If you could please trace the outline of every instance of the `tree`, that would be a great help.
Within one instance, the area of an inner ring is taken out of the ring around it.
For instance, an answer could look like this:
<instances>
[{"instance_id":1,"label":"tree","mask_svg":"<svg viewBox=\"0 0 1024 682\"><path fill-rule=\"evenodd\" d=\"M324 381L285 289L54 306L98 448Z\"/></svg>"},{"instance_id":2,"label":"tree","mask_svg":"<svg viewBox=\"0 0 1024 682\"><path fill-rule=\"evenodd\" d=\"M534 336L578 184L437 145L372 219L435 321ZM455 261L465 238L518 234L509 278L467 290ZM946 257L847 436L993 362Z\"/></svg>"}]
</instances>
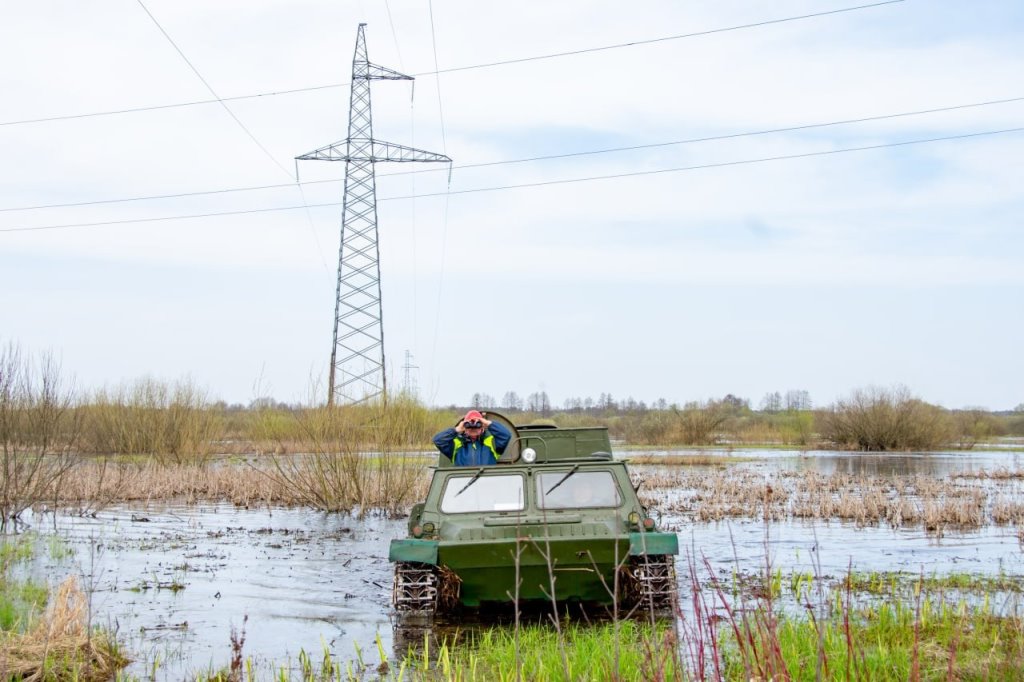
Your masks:
<instances>
[{"instance_id":1,"label":"tree","mask_svg":"<svg viewBox=\"0 0 1024 682\"><path fill-rule=\"evenodd\" d=\"M538 413L544 416L548 416L551 412L550 399L545 391L531 393L527 399L527 407L528 411Z\"/></svg>"},{"instance_id":2,"label":"tree","mask_svg":"<svg viewBox=\"0 0 1024 682\"><path fill-rule=\"evenodd\" d=\"M749 409L749 401L745 399L737 397L730 393L723 398L721 402L730 409L735 412L742 412Z\"/></svg>"},{"instance_id":3,"label":"tree","mask_svg":"<svg viewBox=\"0 0 1024 682\"><path fill-rule=\"evenodd\" d=\"M782 395L777 391L770 393L766 393L762 399L760 405L760 411L768 413L779 413L782 409Z\"/></svg>"},{"instance_id":4,"label":"tree","mask_svg":"<svg viewBox=\"0 0 1024 682\"><path fill-rule=\"evenodd\" d=\"M497 402L493 397L486 393L480 393L478 392L473 394L471 402L471 407L486 409L492 409L497 407Z\"/></svg>"},{"instance_id":5,"label":"tree","mask_svg":"<svg viewBox=\"0 0 1024 682\"><path fill-rule=\"evenodd\" d=\"M502 401L502 408L511 412L520 411L523 409L523 402L522 400L515 391L509 391L504 394Z\"/></svg>"},{"instance_id":6,"label":"tree","mask_svg":"<svg viewBox=\"0 0 1024 682\"><path fill-rule=\"evenodd\" d=\"M811 410L812 405L809 392L805 390L790 389L786 392L785 399L785 410L792 411Z\"/></svg>"}]
</instances>

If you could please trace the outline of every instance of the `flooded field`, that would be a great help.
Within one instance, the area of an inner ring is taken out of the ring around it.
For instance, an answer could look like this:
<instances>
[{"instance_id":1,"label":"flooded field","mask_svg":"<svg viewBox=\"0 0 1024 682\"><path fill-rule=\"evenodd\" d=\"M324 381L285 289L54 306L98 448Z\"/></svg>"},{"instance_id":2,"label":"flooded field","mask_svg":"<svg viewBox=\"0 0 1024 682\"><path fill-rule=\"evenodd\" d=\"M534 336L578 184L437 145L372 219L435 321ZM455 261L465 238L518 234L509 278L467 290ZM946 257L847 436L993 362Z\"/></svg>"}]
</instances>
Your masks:
<instances>
[{"instance_id":1,"label":"flooded field","mask_svg":"<svg viewBox=\"0 0 1024 682\"><path fill-rule=\"evenodd\" d=\"M243 508L227 504L197 505L136 504L104 508L93 518L38 512L25 519L51 548L57 543L71 550L40 552L30 570L55 582L74 574L92 595L93 621L118 632L134 659L127 673L145 678L181 679L191 671L222 668L231 656L231 631L245 632L244 651L261 663L296 663L300 649L321 657L324 647L343 662L361 654L368 663L378 663L377 638L390 656L405 644L389 606L392 568L387 559L389 539L405 535L405 521L372 516L362 519L295 508ZM774 570L812 572L838 579L850 570L939 575L949 572L1005 576L1024 583L1019 522L991 523L991 507L1000 500L1021 500L1023 454L991 452L880 455L816 452L731 451L717 463L686 467L651 464L636 467L635 477L651 486L646 495L667 510L662 521L679 535L682 552L677 567L683 595L695 562L698 579L762 571L768 559ZM955 496L984 490L987 501L986 522L973 527L929 529L924 521L903 524L850 522L831 518L794 518L799 490L765 520L756 510L708 521L700 519L701 495L695 482L720 477L758 482L768 491L809 472L829 476L840 474L910 481L919 488L927 478L947 484ZM690 490L655 484L660 479L688 481ZM677 452L632 453L628 456L673 457Z\"/></svg>"}]
</instances>

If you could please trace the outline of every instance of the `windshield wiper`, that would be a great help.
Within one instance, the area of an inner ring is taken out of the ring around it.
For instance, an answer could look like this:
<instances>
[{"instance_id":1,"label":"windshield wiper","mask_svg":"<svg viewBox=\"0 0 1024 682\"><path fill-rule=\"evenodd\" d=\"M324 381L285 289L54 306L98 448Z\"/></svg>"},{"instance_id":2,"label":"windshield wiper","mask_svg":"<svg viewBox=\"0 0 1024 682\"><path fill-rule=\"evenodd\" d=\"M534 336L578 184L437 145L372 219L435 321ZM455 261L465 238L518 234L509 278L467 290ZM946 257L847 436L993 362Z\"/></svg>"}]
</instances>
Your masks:
<instances>
[{"instance_id":1,"label":"windshield wiper","mask_svg":"<svg viewBox=\"0 0 1024 682\"><path fill-rule=\"evenodd\" d=\"M455 498L476 482L484 472L486 468L481 467L473 477L468 481L466 485L461 488L455 495Z\"/></svg>"},{"instance_id":2,"label":"windshield wiper","mask_svg":"<svg viewBox=\"0 0 1024 682\"><path fill-rule=\"evenodd\" d=\"M551 488L546 491L545 495L549 495L553 490L557 488L561 485L579 469L580 465L576 464L570 471L555 484Z\"/></svg>"}]
</instances>

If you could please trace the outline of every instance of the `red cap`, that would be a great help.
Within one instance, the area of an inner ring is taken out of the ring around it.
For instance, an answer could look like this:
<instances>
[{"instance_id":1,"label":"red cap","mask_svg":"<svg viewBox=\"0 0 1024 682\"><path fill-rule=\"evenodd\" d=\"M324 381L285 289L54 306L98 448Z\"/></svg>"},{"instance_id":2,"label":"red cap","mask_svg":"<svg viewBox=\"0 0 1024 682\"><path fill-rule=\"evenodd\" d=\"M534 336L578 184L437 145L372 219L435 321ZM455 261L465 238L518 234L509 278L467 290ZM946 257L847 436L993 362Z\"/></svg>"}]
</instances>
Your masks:
<instances>
[{"instance_id":1,"label":"red cap","mask_svg":"<svg viewBox=\"0 0 1024 682\"><path fill-rule=\"evenodd\" d=\"M471 421L480 420L484 419L482 413L476 410L471 410L465 414L464 421Z\"/></svg>"}]
</instances>

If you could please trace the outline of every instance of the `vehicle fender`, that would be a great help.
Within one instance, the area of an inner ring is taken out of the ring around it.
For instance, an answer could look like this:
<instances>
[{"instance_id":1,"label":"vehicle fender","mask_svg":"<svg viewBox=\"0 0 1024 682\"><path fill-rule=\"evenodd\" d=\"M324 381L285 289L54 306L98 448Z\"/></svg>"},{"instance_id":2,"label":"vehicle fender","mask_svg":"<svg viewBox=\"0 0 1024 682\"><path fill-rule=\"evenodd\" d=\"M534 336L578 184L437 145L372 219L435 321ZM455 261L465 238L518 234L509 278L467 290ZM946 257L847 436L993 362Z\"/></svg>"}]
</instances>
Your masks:
<instances>
[{"instance_id":1,"label":"vehicle fender","mask_svg":"<svg viewBox=\"0 0 1024 682\"><path fill-rule=\"evenodd\" d=\"M630 556L655 555L678 555L678 539L676 533L650 532L631 532L630 537Z\"/></svg>"},{"instance_id":2,"label":"vehicle fender","mask_svg":"<svg viewBox=\"0 0 1024 682\"><path fill-rule=\"evenodd\" d=\"M395 539L391 541L389 553L389 561L396 562L414 562L437 565L438 549L438 541L434 540L406 539Z\"/></svg>"}]
</instances>

